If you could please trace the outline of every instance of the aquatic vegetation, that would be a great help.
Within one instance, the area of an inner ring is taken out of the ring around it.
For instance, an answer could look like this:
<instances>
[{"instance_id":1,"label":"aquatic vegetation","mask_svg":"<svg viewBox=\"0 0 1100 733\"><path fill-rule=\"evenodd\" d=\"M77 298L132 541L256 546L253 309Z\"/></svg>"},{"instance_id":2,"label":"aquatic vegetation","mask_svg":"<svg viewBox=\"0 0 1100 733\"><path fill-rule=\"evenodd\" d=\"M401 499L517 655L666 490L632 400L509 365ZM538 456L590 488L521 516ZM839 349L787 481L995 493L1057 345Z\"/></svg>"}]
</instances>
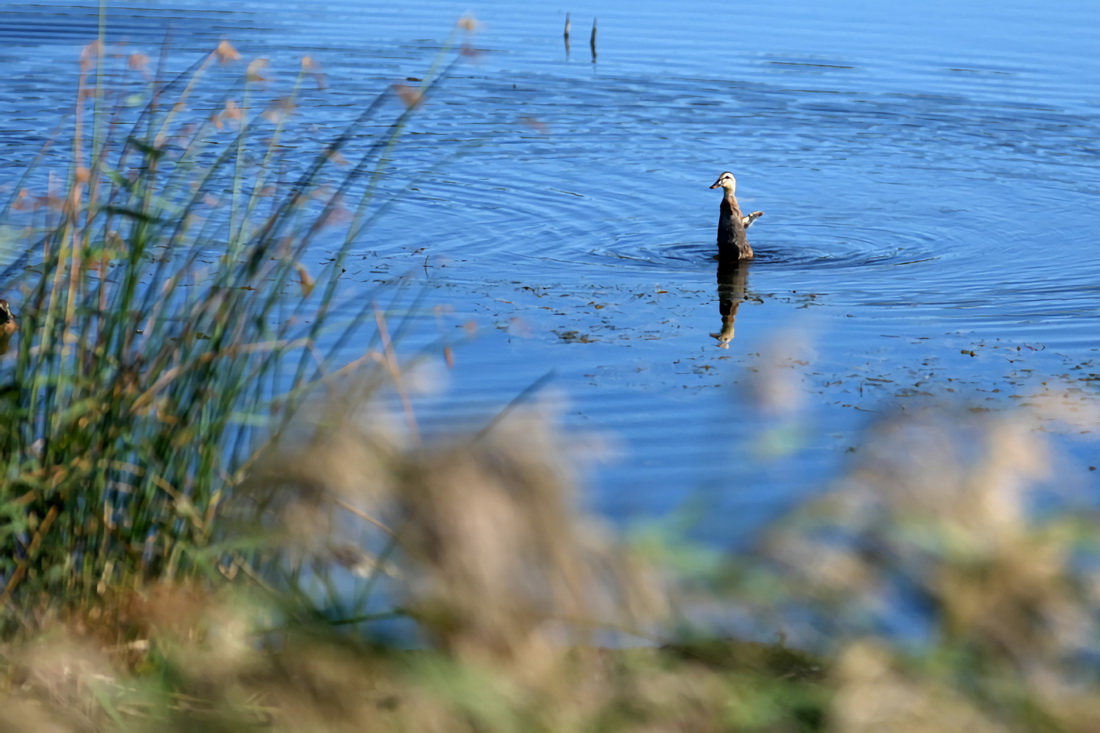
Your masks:
<instances>
[{"instance_id":1,"label":"aquatic vegetation","mask_svg":"<svg viewBox=\"0 0 1100 733\"><path fill-rule=\"evenodd\" d=\"M300 87L321 72L305 58L288 94L265 103L261 60L246 61L225 41L182 73L164 82L148 72L149 58L95 42L85 47L63 182L43 153L0 212L4 232L18 233L18 255L0 275L0 291L12 303L20 325L0 366L0 459L4 472L0 501L4 517L0 596L7 609L0 632L30 631L69 607L82 607L116 590L140 588L146 582L211 578L229 572L227 550L208 549L231 534L219 519L249 471L259 445L280 435L311 393L339 375L330 356L366 324L385 323L373 294L357 291L352 309L336 291L349 248L384 207L376 181L416 105L404 104L389 88L376 95L338 137L320 146L309 163L296 169L279 154ZM383 329L366 332L361 390L395 365L370 356L393 346ZM325 262L308 266L304 254L323 237L332 248ZM416 94L428 97L448 71L440 65L426 77ZM358 134L369 120L377 132L368 137Z\"/></svg>"}]
</instances>

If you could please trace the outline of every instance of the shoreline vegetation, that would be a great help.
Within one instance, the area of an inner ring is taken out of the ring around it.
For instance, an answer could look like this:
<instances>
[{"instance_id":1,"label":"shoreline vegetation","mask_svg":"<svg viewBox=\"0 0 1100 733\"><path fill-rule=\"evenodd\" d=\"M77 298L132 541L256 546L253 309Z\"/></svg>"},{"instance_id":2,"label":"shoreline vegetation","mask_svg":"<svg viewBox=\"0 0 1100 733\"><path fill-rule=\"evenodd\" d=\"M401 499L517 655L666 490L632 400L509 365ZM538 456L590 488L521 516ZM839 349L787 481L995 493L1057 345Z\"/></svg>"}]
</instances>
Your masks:
<instances>
[{"instance_id":1,"label":"shoreline vegetation","mask_svg":"<svg viewBox=\"0 0 1100 733\"><path fill-rule=\"evenodd\" d=\"M0 209L1 242L19 255L0 277L0 291L19 321L0 348L0 512L0 728L15 730L759 730L763 731L1094 730L1100 717L1097 658L1100 550L1095 500L1066 494L1042 504L1036 490L1066 468L1035 421L1087 435L1100 421L1095 400L1069 406L1052 393L998 414L948 406L901 409L870 427L848 473L737 553L694 542L674 521L617 534L578 508L573 449L531 405L508 411L482 432L431 444L418 439L405 376L423 358L450 359L450 343L416 355L401 352L401 318L378 302L404 303L399 287L347 298L339 286L343 257L385 207L378 183L408 121L462 55L476 23L465 18L419 86L386 89L302 170L288 170L278 152L302 84L323 84L323 70L306 58L288 96L266 100L263 59L244 60L228 41L167 82L151 59L97 41L85 49L69 138L65 179L46 170L54 152L43 149ZM780 400L760 407L761 425L797 425L800 413ZM787 394L784 370L760 370L761 394ZM304 255L319 242L334 243L332 260L312 273ZM376 407L381 393L396 394L397 416ZM339 360L353 338L366 345L360 358ZM365 144L356 133L369 121L375 131Z\"/></svg>"}]
</instances>

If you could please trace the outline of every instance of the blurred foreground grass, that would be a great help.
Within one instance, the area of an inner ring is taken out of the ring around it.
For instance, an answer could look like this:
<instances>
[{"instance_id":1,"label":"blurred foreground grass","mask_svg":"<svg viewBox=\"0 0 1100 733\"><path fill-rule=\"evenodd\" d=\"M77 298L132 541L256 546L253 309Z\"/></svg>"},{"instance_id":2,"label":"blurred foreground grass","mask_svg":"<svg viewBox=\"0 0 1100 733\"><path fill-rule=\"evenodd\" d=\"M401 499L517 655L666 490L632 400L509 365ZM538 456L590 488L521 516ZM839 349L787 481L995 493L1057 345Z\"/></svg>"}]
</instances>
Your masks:
<instances>
[{"instance_id":1,"label":"blurred foreground grass","mask_svg":"<svg viewBox=\"0 0 1100 733\"><path fill-rule=\"evenodd\" d=\"M256 110L258 70L225 43L170 84L124 82L121 66L140 76L148 61L92 44L86 51L66 182L28 170L0 220L26 253L0 282L21 326L4 338L0 377L1 644L0 727L6 730L837 730L1094 730L1099 724L1096 509L1071 497L1038 512L1031 489L1044 474L1061 470L1031 412L972 413L954 408L899 413L870 430L850 474L735 556L668 536L658 543L625 541L576 509L568 446L534 414L510 414L485 433L428 446L369 408L379 384L400 385L402 370L384 311L367 304L341 322L337 285L346 250L381 207L373 183L408 118L440 77L384 94L289 183L269 178L294 94ZM226 92L210 116L185 121L188 99L219 64L242 66L246 86ZM301 260L308 246L343 224L333 263L313 277ZM361 361L338 366L333 355L365 322L375 325ZM1035 400L1045 419L1096 425L1097 414L1064 413L1056 401ZM364 150L348 150L358 125L388 119ZM295 88L320 72L307 60Z\"/></svg>"}]
</instances>

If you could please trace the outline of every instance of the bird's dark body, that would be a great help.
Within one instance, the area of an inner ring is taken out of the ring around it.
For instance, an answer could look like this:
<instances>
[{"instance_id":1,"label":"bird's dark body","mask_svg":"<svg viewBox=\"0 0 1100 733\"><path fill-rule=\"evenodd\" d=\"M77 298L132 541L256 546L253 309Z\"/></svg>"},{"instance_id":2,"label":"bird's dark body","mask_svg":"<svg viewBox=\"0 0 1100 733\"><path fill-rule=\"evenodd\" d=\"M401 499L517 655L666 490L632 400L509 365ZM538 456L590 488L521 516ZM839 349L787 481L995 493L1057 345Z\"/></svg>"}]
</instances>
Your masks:
<instances>
[{"instance_id":1,"label":"bird's dark body","mask_svg":"<svg viewBox=\"0 0 1100 733\"><path fill-rule=\"evenodd\" d=\"M746 228L743 222L743 216L735 197L731 193L723 197L720 209L717 242L719 260L726 261L749 259L753 258L753 252L746 235Z\"/></svg>"},{"instance_id":2,"label":"bird's dark body","mask_svg":"<svg viewBox=\"0 0 1100 733\"><path fill-rule=\"evenodd\" d=\"M710 188L722 188L724 193L720 209L717 243L719 260L727 262L753 259L754 253L747 240L746 229L764 213L756 210L747 216L742 214L735 194L736 188L736 179L732 173L724 171Z\"/></svg>"}]
</instances>

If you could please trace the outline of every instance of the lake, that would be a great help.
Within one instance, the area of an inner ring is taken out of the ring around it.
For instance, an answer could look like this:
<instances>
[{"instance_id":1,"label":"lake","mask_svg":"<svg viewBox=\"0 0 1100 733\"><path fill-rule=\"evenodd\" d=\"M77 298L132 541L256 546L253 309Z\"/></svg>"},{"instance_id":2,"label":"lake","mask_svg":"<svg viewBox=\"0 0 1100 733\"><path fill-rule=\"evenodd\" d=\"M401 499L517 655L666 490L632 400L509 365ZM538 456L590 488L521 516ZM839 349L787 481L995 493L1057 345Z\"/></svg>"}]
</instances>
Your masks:
<instances>
[{"instance_id":1,"label":"lake","mask_svg":"<svg viewBox=\"0 0 1100 733\"><path fill-rule=\"evenodd\" d=\"M730 543L819 490L857 454L862 431L887 411L951 398L981 409L1006 410L1047 388L1068 404L1096 397L1100 368L1100 57L1095 51L1100 5L1063 1L1037 6L1017 0L903 3L778 1L735 3L600 2L595 59L590 50L593 7L439 1L384 5L354 2L110 3L109 40L155 58L170 27L171 67L183 68L227 37L247 59L266 57L269 97L288 88L304 54L319 62L327 84L304 89L291 148L311 157L388 84L422 79L460 16L470 10L479 23L469 54L415 118L386 169L382 187L393 198L385 215L356 244L341 295L350 305L377 285L404 278L410 317L404 343L409 352L444 339L456 341L452 368L436 358L421 377L435 387L415 400L420 428L428 434L484 423L532 385L582 453L592 454L584 502L617 523L663 517L701 499L708 503L699 531ZM13 3L0 7L0 164L20 171L73 105L81 46L96 38L98 8L63 2ZM707 190L723 169L735 172L743 208L766 212L749 232L759 257L750 266L719 273L714 257L719 192ZM1064 451L1059 480L1097 490L1094 445L1077 441L1072 430L1040 424ZM309 267L322 268L329 253L320 245ZM567 10L573 27L568 50L562 36Z\"/></svg>"}]
</instances>

